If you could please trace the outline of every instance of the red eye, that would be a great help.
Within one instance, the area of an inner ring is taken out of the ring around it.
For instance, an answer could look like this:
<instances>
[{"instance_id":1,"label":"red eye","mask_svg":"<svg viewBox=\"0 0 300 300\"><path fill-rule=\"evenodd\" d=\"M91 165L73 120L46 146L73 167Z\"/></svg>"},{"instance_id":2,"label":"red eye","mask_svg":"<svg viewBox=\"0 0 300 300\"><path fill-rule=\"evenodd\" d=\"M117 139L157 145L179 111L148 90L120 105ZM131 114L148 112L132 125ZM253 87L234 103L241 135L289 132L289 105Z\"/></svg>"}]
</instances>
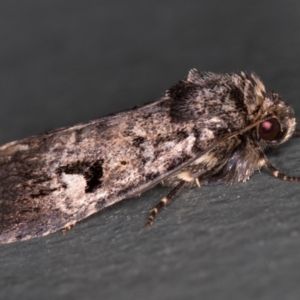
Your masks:
<instances>
[{"instance_id":1,"label":"red eye","mask_svg":"<svg viewBox=\"0 0 300 300\"><path fill-rule=\"evenodd\" d=\"M280 124L278 120L275 118L271 118L261 123L258 128L258 134L261 139L270 141L275 140L278 136L281 130Z\"/></svg>"}]
</instances>

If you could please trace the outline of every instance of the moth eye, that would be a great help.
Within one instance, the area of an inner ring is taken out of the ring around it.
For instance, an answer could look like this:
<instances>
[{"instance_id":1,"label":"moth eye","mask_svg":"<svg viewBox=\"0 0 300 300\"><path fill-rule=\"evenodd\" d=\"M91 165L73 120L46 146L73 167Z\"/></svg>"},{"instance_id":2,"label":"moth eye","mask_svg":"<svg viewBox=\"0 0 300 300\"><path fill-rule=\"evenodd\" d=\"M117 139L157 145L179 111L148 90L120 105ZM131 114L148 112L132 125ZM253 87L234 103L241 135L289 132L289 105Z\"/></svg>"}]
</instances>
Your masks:
<instances>
[{"instance_id":1,"label":"moth eye","mask_svg":"<svg viewBox=\"0 0 300 300\"><path fill-rule=\"evenodd\" d=\"M279 122L276 118L272 118L265 121L260 124L258 130L258 134L261 139L271 141L276 139L281 131L281 127Z\"/></svg>"}]
</instances>

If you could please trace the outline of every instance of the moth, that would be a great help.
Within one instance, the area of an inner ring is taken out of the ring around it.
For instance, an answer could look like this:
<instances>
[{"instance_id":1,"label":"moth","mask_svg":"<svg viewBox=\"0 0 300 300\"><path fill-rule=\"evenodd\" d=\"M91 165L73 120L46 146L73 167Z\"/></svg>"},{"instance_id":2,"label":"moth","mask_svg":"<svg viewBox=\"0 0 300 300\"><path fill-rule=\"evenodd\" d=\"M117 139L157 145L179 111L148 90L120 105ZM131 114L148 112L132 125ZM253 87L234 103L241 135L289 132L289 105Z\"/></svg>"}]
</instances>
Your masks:
<instances>
[{"instance_id":1,"label":"moth","mask_svg":"<svg viewBox=\"0 0 300 300\"><path fill-rule=\"evenodd\" d=\"M203 72L192 69L185 79L172 86L160 100L110 116L83 124L61 129L10 143L0 147L0 243L19 241L41 236L63 229L68 229L78 222L110 205L129 197L136 196L162 182L170 186L170 191L150 213L146 225L150 227L157 213L172 201L182 188L197 185L230 184L248 180L253 173L263 167L270 171L273 176L288 181L300 181L300 178L287 176L279 172L268 160L264 153L267 147L276 147L287 140L294 134L299 135L299 131L294 129L296 124L293 110L275 92L267 92L258 75L242 73L218 74Z\"/></svg>"}]
</instances>

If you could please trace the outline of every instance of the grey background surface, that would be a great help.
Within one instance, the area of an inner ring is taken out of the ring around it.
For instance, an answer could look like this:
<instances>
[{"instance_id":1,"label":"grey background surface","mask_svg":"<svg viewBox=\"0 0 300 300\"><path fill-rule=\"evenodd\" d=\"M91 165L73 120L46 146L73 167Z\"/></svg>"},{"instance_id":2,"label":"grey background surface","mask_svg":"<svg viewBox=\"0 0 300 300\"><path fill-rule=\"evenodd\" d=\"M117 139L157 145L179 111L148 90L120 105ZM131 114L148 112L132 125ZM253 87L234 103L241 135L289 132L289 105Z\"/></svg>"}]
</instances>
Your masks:
<instances>
[{"instance_id":1,"label":"grey background surface","mask_svg":"<svg viewBox=\"0 0 300 300\"><path fill-rule=\"evenodd\" d=\"M275 90L293 106L300 121L300 5L300 1L246 1L242 0L224 1L58 1L10 1L0 3L0 144L63 126L67 126L93 119L162 97L166 89L185 76L190 68L195 67L202 71L227 72L239 70L254 71L262 78L268 88ZM65 235L58 233L26 242L0 246L0 299L300 299L300 184L281 182L262 172L254 175L247 183L187 190L169 207L160 214L151 230L145 230L144 223L150 210L169 189L158 186L139 197L121 202L79 224ZM292 139L280 148L268 154L271 162L288 174L300 174L300 140Z\"/></svg>"}]
</instances>

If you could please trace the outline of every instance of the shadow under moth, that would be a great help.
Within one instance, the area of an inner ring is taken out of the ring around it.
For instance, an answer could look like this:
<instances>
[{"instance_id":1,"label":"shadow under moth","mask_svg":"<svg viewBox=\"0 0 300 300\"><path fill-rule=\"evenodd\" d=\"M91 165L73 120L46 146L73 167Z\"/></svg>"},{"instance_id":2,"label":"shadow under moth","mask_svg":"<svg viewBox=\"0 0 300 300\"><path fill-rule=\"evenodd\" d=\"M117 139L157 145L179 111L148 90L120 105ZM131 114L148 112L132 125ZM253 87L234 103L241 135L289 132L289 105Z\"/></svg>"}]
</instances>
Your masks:
<instances>
[{"instance_id":1,"label":"shadow under moth","mask_svg":"<svg viewBox=\"0 0 300 300\"><path fill-rule=\"evenodd\" d=\"M146 225L150 228L157 212L170 203L182 188L196 185L229 184L248 180L253 173L263 167L270 171L275 177L289 181L300 181L300 178L287 176L279 172L268 160L264 153L266 147L275 147L284 142L294 134L299 135L299 131L295 130L295 121L293 109L285 104L278 94L266 91L262 81L254 74L236 73L226 74L202 73L192 69L186 78L170 88L160 100L110 116L86 123L9 143L0 148L0 243L19 241L41 236L63 229L71 228L75 223L123 199L137 195L159 183L170 185L170 191L150 213Z\"/></svg>"}]
</instances>

